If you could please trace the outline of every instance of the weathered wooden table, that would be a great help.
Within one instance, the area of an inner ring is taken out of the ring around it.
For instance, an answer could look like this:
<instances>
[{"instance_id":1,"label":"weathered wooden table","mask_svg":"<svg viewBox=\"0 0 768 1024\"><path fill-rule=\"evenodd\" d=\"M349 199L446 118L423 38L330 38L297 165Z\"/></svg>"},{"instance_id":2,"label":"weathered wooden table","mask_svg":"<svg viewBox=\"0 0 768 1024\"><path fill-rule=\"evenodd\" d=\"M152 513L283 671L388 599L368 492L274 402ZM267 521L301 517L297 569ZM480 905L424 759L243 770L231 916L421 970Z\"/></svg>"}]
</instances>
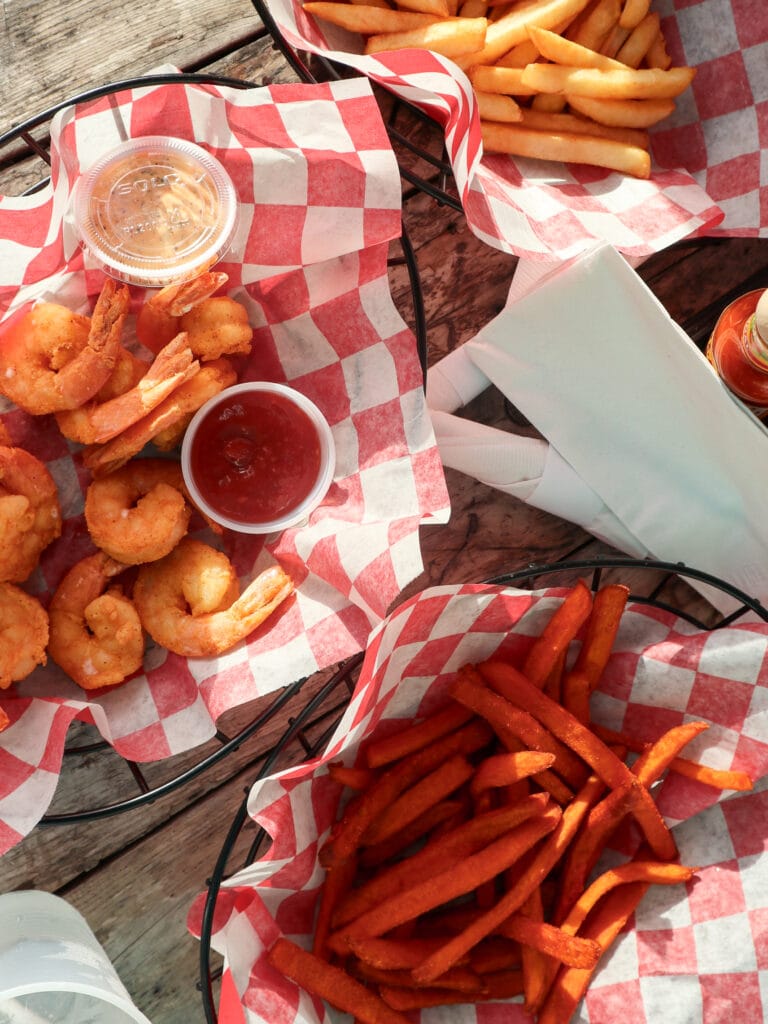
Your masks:
<instances>
[{"instance_id":1,"label":"weathered wooden table","mask_svg":"<svg viewBox=\"0 0 768 1024\"><path fill-rule=\"evenodd\" d=\"M161 764L142 766L143 784L152 788L190 768L190 779L154 802L142 803L130 767L107 748L68 754L51 813L57 815L137 797L139 807L89 822L39 827L0 861L0 891L33 886L62 894L83 912L112 959L136 1003L155 1024L191 1024L204 1018L198 984L199 943L187 934L185 918L193 898L202 891L233 814L267 750L306 697L306 690L238 749L203 772L193 774L202 758L221 749L218 740ZM0 29L0 132L83 90L171 65L186 71L204 70L257 82L296 81L296 76L272 44L248 0L171 0L160 6L140 0L127 11L85 0L53 5L37 0L25 4L5 2ZM453 507L449 525L422 528L424 574L407 588L408 595L430 584L479 580L526 565L605 553L605 548L575 525L510 499L450 470L446 473ZM503 307L516 260L484 245L468 231L462 214L405 184L403 216L415 253L423 289L430 364L463 343ZM639 272L673 317L701 342L729 294L768 283L768 244L764 241L731 239L681 243L647 261ZM47 172L41 160L9 147L0 153L0 193L19 194ZM512 427L501 397L490 389L471 404L466 413L478 421ZM391 267L391 291L406 320L413 321L408 273L401 261ZM222 735L232 735L260 710L248 705L220 721ZM678 599L708 611L687 587L675 581ZM399 129L418 137L425 127L400 114ZM298 741L285 751L285 758L302 759L303 749ZM82 745L92 739L85 728L76 740Z\"/></svg>"}]
</instances>

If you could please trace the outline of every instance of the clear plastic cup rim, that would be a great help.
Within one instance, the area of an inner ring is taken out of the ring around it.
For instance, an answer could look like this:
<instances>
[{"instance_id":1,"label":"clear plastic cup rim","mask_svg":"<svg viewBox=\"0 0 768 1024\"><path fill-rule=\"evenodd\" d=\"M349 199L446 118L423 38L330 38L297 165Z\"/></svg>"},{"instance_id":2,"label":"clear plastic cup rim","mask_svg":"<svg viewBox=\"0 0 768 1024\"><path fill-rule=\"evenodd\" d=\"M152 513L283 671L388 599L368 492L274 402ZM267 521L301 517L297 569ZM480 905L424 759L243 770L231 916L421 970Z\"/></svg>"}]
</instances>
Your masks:
<instances>
[{"instance_id":1,"label":"clear plastic cup rim","mask_svg":"<svg viewBox=\"0 0 768 1024\"><path fill-rule=\"evenodd\" d=\"M126 1024L129 1020L135 1024L151 1024L148 1018L131 1002L121 998L114 994L86 984L72 982L58 981L51 984L42 983L37 984L31 983L20 984L8 989L0 989L0 1011L3 1002L21 999L27 996L40 996L62 994L72 994L85 996L98 1002L109 1005L122 1012L125 1016Z\"/></svg>"},{"instance_id":2,"label":"clear plastic cup rim","mask_svg":"<svg viewBox=\"0 0 768 1024\"><path fill-rule=\"evenodd\" d=\"M309 398L288 385L260 381L242 383L226 388L203 405L195 414L185 432L181 452L181 466L184 479L192 500L199 510L223 527L241 533L265 535L275 533L303 523L324 498L332 482L336 466L335 444L330 426L322 412ZM320 445L320 467L316 481L306 498L297 506L280 518L269 521L243 522L231 519L214 508L205 500L196 483L191 468L191 450L197 430L200 424L216 406L230 399L233 395L246 392L264 392L282 395L291 401L308 416L318 434Z\"/></svg>"},{"instance_id":3,"label":"clear plastic cup rim","mask_svg":"<svg viewBox=\"0 0 768 1024\"><path fill-rule=\"evenodd\" d=\"M160 287L196 276L218 262L229 249L236 227L238 200L234 184L221 162L201 146L185 139L168 136L152 135L128 139L99 158L77 179L73 199L73 212L76 230L84 247L105 273L126 283L146 287ZM158 222L164 215L161 201L163 189L143 188L136 193L136 199L146 199L144 212L125 213L132 187L125 183L130 159L143 153L147 155L147 180L160 182L173 176L162 174L168 162L183 161L184 168L205 184L200 190L199 217L194 214L196 203L189 204L189 224L183 226L178 219L166 227L174 238L173 253L150 251L145 242L153 218ZM116 181L109 185L113 173ZM158 171L152 179L152 168ZM102 198L102 188L108 191Z\"/></svg>"}]
</instances>

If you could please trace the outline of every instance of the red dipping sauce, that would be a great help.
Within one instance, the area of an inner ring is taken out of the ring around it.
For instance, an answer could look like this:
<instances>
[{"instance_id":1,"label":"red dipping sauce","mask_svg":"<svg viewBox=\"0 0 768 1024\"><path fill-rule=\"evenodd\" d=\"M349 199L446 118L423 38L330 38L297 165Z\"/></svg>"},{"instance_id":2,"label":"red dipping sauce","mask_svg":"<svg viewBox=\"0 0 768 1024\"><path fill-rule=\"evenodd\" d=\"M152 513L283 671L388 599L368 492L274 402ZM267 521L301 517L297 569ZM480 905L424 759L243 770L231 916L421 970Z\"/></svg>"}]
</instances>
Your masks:
<instances>
[{"instance_id":1,"label":"red dipping sauce","mask_svg":"<svg viewBox=\"0 0 768 1024\"><path fill-rule=\"evenodd\" d=\"M189 449L189 470L203 500L213 513L241 524L269 524L288 515L309 497L318 482L323 462L321 439L313 419L289 397L279 392L236 389L213 402L196 426Z\"/></svg>"}]
</instances>

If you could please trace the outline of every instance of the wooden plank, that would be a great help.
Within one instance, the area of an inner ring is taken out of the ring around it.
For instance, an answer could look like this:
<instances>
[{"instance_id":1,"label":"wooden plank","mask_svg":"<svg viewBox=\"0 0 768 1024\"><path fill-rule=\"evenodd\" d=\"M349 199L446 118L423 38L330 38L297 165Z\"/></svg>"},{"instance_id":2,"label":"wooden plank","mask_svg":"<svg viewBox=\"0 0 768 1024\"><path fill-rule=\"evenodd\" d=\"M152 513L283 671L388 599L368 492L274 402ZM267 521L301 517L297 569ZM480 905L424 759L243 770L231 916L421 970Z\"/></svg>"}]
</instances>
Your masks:
<instances>
[{"instance_id":1,"label":"wooden plank","mask_svg":"<svg viewBox=\"0 0 768 1024\"><path fill-rule=\"evenodd\" d=\"M184 0L168 0L160 6L150 0L137 0L129 7L94 3L89 0L68 0L65 6L41 0L3 5L5 16L0 22L0 133L43 109L86 89L147 72L170 62L183 69L209 61L223 49L232 48L262 27L252 4L246 0L196 0L192 5Z\"/></svg>"}]
</instances>

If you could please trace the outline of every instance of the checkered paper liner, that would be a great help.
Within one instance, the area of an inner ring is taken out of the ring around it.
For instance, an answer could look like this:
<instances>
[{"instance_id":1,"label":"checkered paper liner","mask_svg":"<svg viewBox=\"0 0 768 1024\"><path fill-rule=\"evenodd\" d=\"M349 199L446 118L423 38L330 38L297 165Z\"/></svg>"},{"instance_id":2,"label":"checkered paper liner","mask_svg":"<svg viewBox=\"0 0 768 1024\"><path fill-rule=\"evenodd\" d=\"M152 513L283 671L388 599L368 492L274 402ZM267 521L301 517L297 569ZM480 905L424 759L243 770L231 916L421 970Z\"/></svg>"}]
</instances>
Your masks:
<instances>
[{"instance_id":1,"label":"checkered paper liner","mask_svg":"<svg viewBox=\"0 0 768 1024\"><path fill-rule=\"evenodd\" d=\"M489 585L430 588L398 608L372 634L356 689L345 715L322 757L256 783L249 794L249 815L273 837L267 855L227 879L219 893L214 916L212 946L225 957L219 1024L314 1024L340 1020L338 1015L276 973L263 956L280 933L308 945L322 872L316 857L338 812L342 789L326 775L329 760L353 764L361 741L376 732L380 736L442 703L447 685L458 667L500 653L522 657L566 592L556 588L531 592ZM760 1021L767 1006L765 940L768 917L768 837L765 827L768 793L758 785L752 793L734 798L670 773L654 794L679 846L682 863L701 866L693 884L652 888L627 930L599 968L573 1024L611 1024L618 1019L636 1024L725 1024L737 1019ZM760 781L768 772L768 623L752 620L704 633L667 611L632 603L625 612L608 667L593 700L594 719L647 740L684 721L703 720L711 724L685 751L686 755L716 768L739 768ZM426 1011L412 1018L424 1024L531 1024L518 1001ZM189 930L200 935L202 896L190 910Z\"/></svg>"},{"instance_id":2,"label":"checkered paper liner","mask_svg":"<svg viewBox=\"0 0 768 1024\"><path fill-rule=\"evenodd\" d=\"M294 47L323 55L366 74L393 93L431 115L443 127L447 152L470 229L487 244L520 256L549 260L571 258L598 240L606 241L632 259L642 259L686 237L698 234L761 236L768 234L768 161L765 154L768 122L768 6L750 0L654 0L673 62L698 68L692 87L677 99L676 113L652 130L653 171L650 180L643 181L589 167L482 153L479 124L469 81L453 62L429 51L407 50L362 56L362 38L305 16L299 0L265 0L282 36Z\"/></svg>"},{"instance_id":3,"label":"checkered paper liner","mask_svg":"<svg viewBox=\"0 0 768 1024\"><path fill-rule=\"evenodd\" d=\"M132 761L155 761L194 747L212 737L220 714L357 653L400 590L423 569L417 529L423 520L444 521L448 513L447 491L423 398L422 375L414 337L393 306L387 275L388 242L400 236L400 184L396 163L368 80L361 78L328 85L240 89L180 84L138 88L61 112L52 125L52 187L28 198L0 198L0 301L7 317L36 299L50 299L88 313L104 279L78 245L67 212L72 183L89 160L120 142L120 135L174 134L207 146L231 174L240 200L239 234L220 268L229 273L228 292L247 306L255 332L252 353L240 368L240 379L283 380L317 403L332 427L337 453L336 475L327 495L308 523L265 539L226 532L219 542L193 519L193 532L225 549L244 583L277 560L293 578L297 592L247 641L217 658L184 659L150 644L142 673L115 689L85 694L50 662L0 695L12 725L0 735L0 852L32 829L50 802L58 779L66 730L74 717L92 722L121 755ZM46 602L68 568L94 550L81 513L90 476L83 466L80 447L64 441L52 416L32 417L4 401L0 413L13 441L45 462L57 483L64 521L62 537L47 548L26 587ZM141 292L133 288L132 313L140 307Z\"/></svg>"}]
</instances>

